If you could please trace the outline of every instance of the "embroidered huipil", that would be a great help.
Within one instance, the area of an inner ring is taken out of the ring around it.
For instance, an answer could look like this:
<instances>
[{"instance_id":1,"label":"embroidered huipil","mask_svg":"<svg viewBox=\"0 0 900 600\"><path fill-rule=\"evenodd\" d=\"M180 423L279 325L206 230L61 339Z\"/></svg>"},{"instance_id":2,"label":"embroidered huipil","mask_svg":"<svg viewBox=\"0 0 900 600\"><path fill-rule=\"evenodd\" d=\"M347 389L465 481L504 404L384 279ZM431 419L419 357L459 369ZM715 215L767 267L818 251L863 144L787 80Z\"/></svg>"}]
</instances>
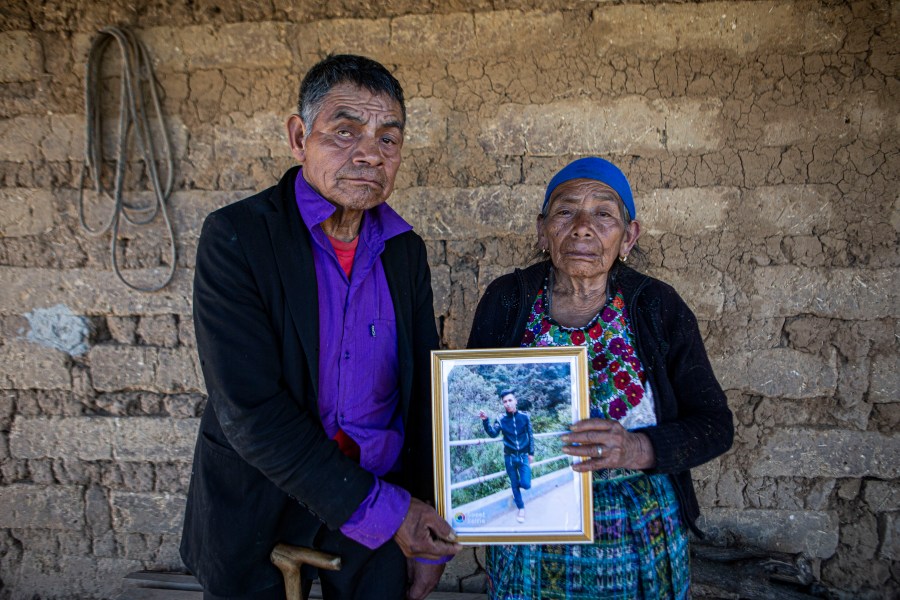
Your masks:
<instances>
[{"instance_id":1,"label":"embroidered huipil","mask_svg":"<svg viewBox=\"0 0 900 600\"><path fill-rule=\"evenodd\" d=\"M344 535L370 548L376 548L391 538L401 524L410 504L410 494L402 488L378 479L397 468L403 444L404 430L399 409L399 372L395 315L392 300L380 258L386 240L413 228L384 203L365 212L350 278L345 274L321 224L333 214L335 207L310 187L300 170L295 181L296 200L303 221L310 232L318 286L320 348L319 352L318 405L321 421L328 436L334 438L341 430L360 447L360 466L377 476L369 494L350 518L340 529Z\"/></svg>"}]
</instances>

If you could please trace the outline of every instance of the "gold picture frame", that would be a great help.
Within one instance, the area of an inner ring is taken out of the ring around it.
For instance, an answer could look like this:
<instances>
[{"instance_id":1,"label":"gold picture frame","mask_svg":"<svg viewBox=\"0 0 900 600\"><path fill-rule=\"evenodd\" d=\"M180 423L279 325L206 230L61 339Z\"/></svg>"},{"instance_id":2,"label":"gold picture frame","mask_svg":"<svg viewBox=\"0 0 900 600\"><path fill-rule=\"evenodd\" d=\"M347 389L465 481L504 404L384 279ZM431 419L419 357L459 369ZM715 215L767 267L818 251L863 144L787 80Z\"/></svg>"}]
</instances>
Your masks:
<instances>
[{"instance_id":1,"label":"gold picture frame","mask_svg":"<svg viewBox=\"0 0 900 600\"><path fill-rule=\"evenodd\" d=\"M576 459L562 453L560 437L572 422L589 417L587 350L584 346L471 350L441 350L432 352L432 391L434 422L434 465L437 512L452 525L461 544L591 543L593 539L591 473L576 473L570 466ZM523 430L530 426L534 436L529 437Z\"/></svg>"}]
</instances>

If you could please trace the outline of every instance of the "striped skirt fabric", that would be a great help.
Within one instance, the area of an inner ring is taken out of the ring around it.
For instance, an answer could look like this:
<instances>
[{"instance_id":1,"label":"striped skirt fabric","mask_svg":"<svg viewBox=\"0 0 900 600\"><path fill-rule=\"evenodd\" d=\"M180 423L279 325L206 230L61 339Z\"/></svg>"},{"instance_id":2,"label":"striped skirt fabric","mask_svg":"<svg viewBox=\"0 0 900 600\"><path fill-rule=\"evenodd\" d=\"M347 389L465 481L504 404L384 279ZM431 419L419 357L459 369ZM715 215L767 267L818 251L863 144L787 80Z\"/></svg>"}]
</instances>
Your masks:
<instances>
[{"instance_id":1,"label":"striped skirt fabric","mask_svg":"<svg viewBox=\"0 0 900 600\"><path fill-rule=\"evenodd\" d=\"M594 528L594 544L488 546L487 551L487 568L489 579L489 595L492 600L586 600L681 599L690 597L689 555L686 530L679 513L679 505L670 481L666 475L647 476L637 471L627 476L614 479L601 479L596 472L593 480Z\"/></svg>"}]
</instances>

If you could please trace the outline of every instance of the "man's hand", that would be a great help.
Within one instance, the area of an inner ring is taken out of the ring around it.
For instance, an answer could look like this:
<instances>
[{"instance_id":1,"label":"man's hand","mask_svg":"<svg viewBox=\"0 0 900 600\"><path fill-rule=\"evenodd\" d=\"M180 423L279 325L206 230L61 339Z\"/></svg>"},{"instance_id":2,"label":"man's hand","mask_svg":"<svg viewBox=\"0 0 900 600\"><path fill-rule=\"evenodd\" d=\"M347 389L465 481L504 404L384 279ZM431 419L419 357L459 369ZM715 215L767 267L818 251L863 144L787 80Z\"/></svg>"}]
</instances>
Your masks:
<instances>
[{"instance_id":1,"label":"man's hand","mask_svg":"<svg viewBox=\"0 0 900 600\"><path fill-rule=\"evenodd\" d=\"M445 568L445 564L429 564L420 562L413 558L407 559L408 586L407 589L407 600L424 600L432 590L436 587Z\"/></svg>"},{"instance_id":2,"label":"man's hand","mask_svg":"<svg viewBox=\"0 0 900 600\"><path fill-rule=\"evenodd\" d=\"M455 555L461 548L460 544L456 543L456 536L450 525L437 514L434 509L427 504L415 498L411 498L410 507L400 527L394 535L394 539L405 556L409 558L419 557L435 560L451 555Z\"/></svg>"},{"instance_id":3,"label":"man's hand","mask_svg":"<svg viewBox=\"0 0 900 600\"><path fill-rule=\"evenodd\" d=\"M528 463L531 464L533 462L534 458L534 456L532 455L528 455Z\"/></svg>"},{"instance_id":4,"label":"man's hand","mask_svg":"<svg viewBox=\"0 0 900 600\"><path fill-rule=\"evenodd\" d=\"M481 420L485 420L489 417L488 416L483 410L480 410L479 413L479 417Z\"/></svg>"}]
</instances>

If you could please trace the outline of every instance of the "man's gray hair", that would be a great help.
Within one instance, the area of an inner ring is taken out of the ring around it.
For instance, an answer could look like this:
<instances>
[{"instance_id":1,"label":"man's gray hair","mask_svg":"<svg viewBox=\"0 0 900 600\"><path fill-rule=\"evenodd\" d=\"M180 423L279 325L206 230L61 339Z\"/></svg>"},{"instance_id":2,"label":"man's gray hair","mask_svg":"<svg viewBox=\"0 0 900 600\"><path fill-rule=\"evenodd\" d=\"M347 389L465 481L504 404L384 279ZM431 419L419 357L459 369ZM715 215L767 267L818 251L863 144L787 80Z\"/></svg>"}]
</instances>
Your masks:
<instances>
[{"instance_id":1,"label":"man's gray hair","mask_svg":"<svg viewBox=\"0 0 900 600\"><path fill-rule=\"evenodd\" d=\"M406 120L406 112L402 87L395 77L381 64L371 59L357 55L341 54L330 55L315 65L308 71L300 85L298 104L298 112L308 133L322 108L326 96L334 86L344 83L350 83L376 94L385 94L399 103L404 125Z\"/></svg>"}]
</instances>

